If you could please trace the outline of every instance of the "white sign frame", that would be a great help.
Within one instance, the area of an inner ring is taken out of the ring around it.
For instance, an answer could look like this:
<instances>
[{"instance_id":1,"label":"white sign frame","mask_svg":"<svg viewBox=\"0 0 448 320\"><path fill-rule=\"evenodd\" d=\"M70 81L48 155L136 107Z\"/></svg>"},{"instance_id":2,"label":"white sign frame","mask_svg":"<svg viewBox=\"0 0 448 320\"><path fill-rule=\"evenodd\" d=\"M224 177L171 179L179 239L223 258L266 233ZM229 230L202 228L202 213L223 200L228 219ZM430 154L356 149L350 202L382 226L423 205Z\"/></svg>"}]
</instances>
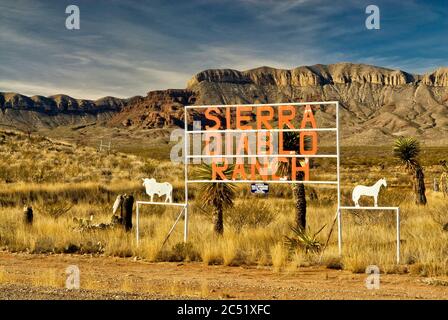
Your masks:
<instances>
[{"instance_id":1,"label":"white sign frame","mask_svg":"<svg viewBox=\"0 0 448 320\"><path fill-rule=\"evenodd\" d=\"M184 106L184 162L185 184L185 202L187 205L185 209L184 232L184 241L186 242L188 238L188 184L195 183L276 183L294 184L296 183L309 184L324 184L337 186L337 206L339 211L340 205L340 154L339 131L339 101L323 101L319 102L280 103L264 104L244 104L222 105L196 105ZM200 158L231 158L266 157L266 154L244 155L190 155L189 137L191 134L212 133L223 133L276 132L307 132L314 132L333 131L336 135L336 154L314 155L303 155L299 154L281 155L281 157L302 158L335 158L337 162L336 169L336 181L330 181L272 180L269 181L263 180L188 180L188 171L189 159ZM312 106L315 105L335 105L335 127L324 128L288 129L252 129L248 130L238 129L206 130L188 130L188 110L195 109L221 108L256 107L269 106L273 107L286 106Z\"/></svg>"}]
</instances>

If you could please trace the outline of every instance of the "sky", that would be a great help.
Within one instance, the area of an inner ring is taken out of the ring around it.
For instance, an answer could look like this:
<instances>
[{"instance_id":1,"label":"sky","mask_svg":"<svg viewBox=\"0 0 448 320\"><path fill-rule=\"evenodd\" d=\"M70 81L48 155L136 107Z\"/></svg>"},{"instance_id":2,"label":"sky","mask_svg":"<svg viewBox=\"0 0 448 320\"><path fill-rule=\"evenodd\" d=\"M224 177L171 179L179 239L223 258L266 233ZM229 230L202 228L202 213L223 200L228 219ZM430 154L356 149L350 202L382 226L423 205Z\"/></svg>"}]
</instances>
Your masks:
<instances>
[{"instance_id":1,"label":"sky","mask_svg":"<svg viewBox=\"0 0 448 320\"><path fill-rule=\"evenodd\" d=\"M0 5L0 92L17 92L27 95L41 94L45 96L64 93L77 98L95 99L105 96L127 97L145 94L152 90L186 87L187 81L195 74L206 69L228 68L242 70L265 66L289 69L299 66L343 62L364 63L422 74L448 64L448 0L431 1L419 0L329 0L207 0L177 1L99 0L95 1L57 0L1 0ZM372 3L380 8L380 30L370 30L365 27L366 7ZM65 26L67 15L64 10L70 5L77 5L80 10L80 30L68 30Z\"/></svg>"}]
</instances>

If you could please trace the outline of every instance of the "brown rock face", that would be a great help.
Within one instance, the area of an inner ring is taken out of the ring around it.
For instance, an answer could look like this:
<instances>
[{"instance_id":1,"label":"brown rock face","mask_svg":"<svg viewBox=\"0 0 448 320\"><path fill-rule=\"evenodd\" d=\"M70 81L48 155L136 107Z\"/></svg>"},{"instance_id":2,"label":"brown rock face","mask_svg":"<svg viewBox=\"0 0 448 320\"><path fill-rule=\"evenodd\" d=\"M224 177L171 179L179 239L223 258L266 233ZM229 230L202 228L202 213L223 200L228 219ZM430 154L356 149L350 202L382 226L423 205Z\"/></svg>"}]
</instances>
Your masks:
<instances>
[{"instance_id":1,"label":"brown rock face","mask_svg":"<svg viewBox=\"0 0 448 320\"><path fill-rule=\"evenodd\" d=\"M126 127L149 128L182 127L183 123L184 105L194 104L195 100L193 91L178 89L169 89L164 91L153 91L148 93L146 97L140 97L134 100L119 113L114 116L108 123L113 126L122 125Z\"/></svg>"}]
</instances>

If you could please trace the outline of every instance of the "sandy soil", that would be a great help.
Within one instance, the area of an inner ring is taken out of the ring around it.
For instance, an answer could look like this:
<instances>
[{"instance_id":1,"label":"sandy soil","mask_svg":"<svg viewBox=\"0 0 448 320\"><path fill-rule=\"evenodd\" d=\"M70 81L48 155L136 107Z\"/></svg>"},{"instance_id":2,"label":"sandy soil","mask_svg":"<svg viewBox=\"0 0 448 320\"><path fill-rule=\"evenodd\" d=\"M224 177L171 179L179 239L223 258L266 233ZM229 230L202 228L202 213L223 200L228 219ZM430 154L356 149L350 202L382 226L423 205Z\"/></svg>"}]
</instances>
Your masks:
<instances>
[{"instance_id":1,"label":"sandy soil","mask_svg":"<svg viewBox=\"0 0 448 320\"><path fill-rule=\"evenodd\" d=\"M0 299L196 299L200 298L211 299L448 299L448 288L446 280L436 281L406 274L381 275L380 289L370 290L365 287L365 280L368 275L315 267L303 268L298 271L275 273L269 268L245 267L207 266L201 263L149 263L132 259L73 255L47 255L15 254L0 251ZM68 265L77 265L80 270L80 290L64 290L66 276L65 270Z\"/></svg>"}]
</instances>

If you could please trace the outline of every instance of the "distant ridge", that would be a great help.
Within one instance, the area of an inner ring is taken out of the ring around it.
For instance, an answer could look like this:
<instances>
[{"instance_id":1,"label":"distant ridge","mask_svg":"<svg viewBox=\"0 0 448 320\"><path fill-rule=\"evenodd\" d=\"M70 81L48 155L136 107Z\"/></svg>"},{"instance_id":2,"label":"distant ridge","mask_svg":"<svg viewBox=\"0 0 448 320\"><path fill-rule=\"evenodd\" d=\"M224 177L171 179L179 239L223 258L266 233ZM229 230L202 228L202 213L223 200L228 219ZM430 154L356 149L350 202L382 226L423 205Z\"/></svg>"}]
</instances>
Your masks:
<instances>
[{"instance_id":1,"label":"distant ridge","mask_svg":"<svg viewBox=\"0 0 448 320\"><path fill-rule=\"evenodd\" d=\"M128 99L123 99L112 97L105 97L97 100L75 99L67 95L61 94L46 97L44 96L37 95L29 97L18 93L8 92L0 92L0 108L5 109L9 108L14 109L25 109L49 112L72 112L70 111L87 112L118 111L127 103Z\"/></svg>"}]
</instances>

